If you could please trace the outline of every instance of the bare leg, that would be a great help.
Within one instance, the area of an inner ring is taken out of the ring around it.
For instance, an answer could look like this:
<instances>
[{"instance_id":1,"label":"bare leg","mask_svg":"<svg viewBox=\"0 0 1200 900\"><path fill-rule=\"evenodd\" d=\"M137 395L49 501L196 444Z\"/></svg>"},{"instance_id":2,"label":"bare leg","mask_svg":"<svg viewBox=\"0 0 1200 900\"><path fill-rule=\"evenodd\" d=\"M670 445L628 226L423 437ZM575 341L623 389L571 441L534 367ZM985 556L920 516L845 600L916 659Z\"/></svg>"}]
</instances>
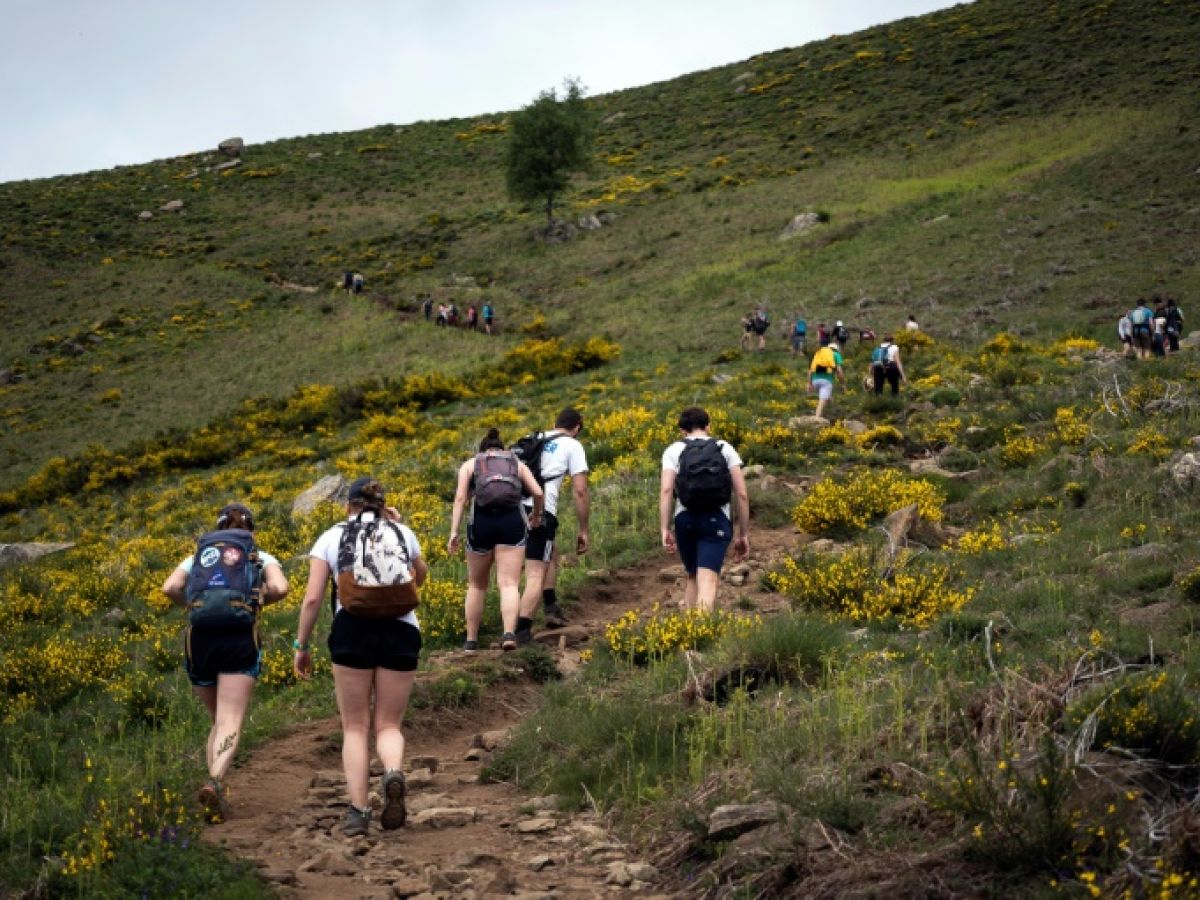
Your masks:
<instances>
[{"instance_id":1,"label":"bare leg","mask_svg":"<svg viewBox=\"0 0 1200 900\"><path fill-rule=\"evenodd\" d=\"M520 603L520 616L527 618L533 618L538 608L542 598L542 593L549 564L538 560L531 560L527 559L525 563L525 588Z\"/></svg>"},{"instance_id":2,"label":"bare leg","mask_svg":"<svg viewBox=\"0 0 1200 900\"><path fill-rule=\"evenodd\" d=\"M468 550L466 554L469 580L465 604L466 640L477 640L479 629L481 624L494 553L479 554Z\"/></svg>"},{"instance_id":3,"label":"bare leg","mask_svg":"<svg viewBox=\"0 0 1200 900\"><path fill-rule=\"evenodd\" d=\"M524 547L499 547L495 547L496 574L500 597L500 605L504 632L516 632L522 597L520 593L519 585L524 555Z\"/></svg>"},{"instance_id":4,"label":"bare leg","mask_svg":"<svg viewBox=\"0 0 1200 900\"><path fill-rule=\"evenodd\" d=\"M415 672L401 672L378 668L374 671L375 691L374 727L376 738L376 750L385 770L402 770L405 742L401 728L415 676Z\"/></svg>"},{"instance_id":5,"label":"bare leg","mask_svg":"<svg viewBox=\"0 0 1200 900\"><path fill-rule=\"evenodd\" d=\"M696 592L694 596L694 607L711 614L716 608L716 597L719 584L719 572L701 566L697 571L695 578L691 580L696 584Z\"/></svg>"},{"instance_id":6,"label":"bare leg","mask_svg":"<svg viewBox=\"0 0 1200 900\"><path fill-rule=\"evenodd\" d=\"M368 806L369 732L371 717L371 695L374 682L374 670L355 669L335 664L333 668L336 699L342 722L343 736L342 760L351 804L361 810Z\"/></svg>"},{"instance_id":7,"label":"bare leg","mask_svg":"<svg viewBox=\"0 0 1200 900\"><path fill-rule=\"evenodd\" d=\"M214 722L209 742L211 753L209 760L209 775L219 781L223 779L232 763L241 734L244 717L255 685L255 679L247 674L219 674L216 689L216 706Z\"/></svg>"}]
</instances>

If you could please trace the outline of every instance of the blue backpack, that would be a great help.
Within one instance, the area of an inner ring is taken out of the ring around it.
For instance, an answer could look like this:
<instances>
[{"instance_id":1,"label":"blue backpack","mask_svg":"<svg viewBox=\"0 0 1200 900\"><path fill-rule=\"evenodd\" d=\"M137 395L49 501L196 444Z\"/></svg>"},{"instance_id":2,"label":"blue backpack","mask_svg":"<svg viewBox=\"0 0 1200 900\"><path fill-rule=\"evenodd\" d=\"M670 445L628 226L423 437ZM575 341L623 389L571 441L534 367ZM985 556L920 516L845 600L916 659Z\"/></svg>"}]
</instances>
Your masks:
<instances>
[{"instance_id":1,"label":"blue backpack","mask_svg":"<svg viewBox=\"0 0 1200 900\"><path fill-rule=\"evenodd\" d=\"M871 362L874 364L886 364L888 355L887 346L882 344L873 349L871 357Z\"/></svg>"},{"instance_id":2,"label":"blue backpack","mask_svg":"<svg viewBox=\"0 0 1200 900\"><path fill-rule=\"evenodd\" d=\"M225 529L207 533L200 538L185 590L186 606L191 625L206 628L228 628L248 626L255 623L261 600L263 568L252 533L242 529Z\"/></svg>"},{"instance_id":3,"label":"blue backpack","mask_svg":"<svg viewBox=\"0 0 1200 900\"><path fill-rule=\"evenodd\" d=\"M797 335L806 335L807 328L805 319L797 319L794 325L794 333Z\"/></svg>"}]
</instances>

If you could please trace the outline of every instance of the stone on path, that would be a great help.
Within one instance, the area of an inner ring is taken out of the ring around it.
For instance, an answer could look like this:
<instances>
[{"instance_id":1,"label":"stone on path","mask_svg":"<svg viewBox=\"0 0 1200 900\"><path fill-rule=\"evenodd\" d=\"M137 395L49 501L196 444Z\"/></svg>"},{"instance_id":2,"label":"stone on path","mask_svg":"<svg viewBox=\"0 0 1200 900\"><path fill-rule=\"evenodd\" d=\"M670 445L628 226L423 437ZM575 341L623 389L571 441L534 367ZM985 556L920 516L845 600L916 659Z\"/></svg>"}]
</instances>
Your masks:
<instances>
[{"instance_id":1,"label":"stone on path","mask_svg":"<svg viewBox=\"0 0 1200 900\"><path fill-rule=\"evenodd\" d=\"M754 804L734 804L719 806L710 814L708 833L708 840L719 841L729 840L747 831L753 830L779 820L780 816L780 807L774 803L758 803Z\"/></svg>"}]
</instances>

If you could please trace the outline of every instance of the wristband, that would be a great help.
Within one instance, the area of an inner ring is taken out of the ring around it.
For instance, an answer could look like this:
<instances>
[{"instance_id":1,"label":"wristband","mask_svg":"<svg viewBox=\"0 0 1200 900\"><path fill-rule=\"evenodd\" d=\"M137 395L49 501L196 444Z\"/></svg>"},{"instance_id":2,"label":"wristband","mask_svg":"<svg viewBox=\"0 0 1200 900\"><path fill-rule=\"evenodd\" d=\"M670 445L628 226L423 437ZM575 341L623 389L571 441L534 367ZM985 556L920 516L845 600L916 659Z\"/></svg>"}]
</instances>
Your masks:
<instances>
[{"instance_id":1,"label":"wristband","mask_svg":"<svg viewBox=\"0 0 1200 900\"><path fill-rule=\"evenodd\" d=\"M301 651L306 652L310 649L310 643L306 641L302 643L297 639L293 641L293 649L297 651Z\"/></svg>"}]
</instances>

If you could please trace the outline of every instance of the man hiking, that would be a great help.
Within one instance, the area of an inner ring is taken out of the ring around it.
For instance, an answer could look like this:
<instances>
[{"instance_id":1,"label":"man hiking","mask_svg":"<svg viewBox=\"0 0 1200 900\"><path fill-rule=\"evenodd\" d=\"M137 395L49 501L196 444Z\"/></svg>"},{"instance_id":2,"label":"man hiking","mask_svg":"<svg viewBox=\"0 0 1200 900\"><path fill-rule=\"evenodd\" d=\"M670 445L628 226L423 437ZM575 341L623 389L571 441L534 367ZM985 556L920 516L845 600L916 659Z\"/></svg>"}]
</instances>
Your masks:
<instances>
[{"instance_id":1,"label":"man hiking","mask_svg":"<svg viewBox=\"0 0 1200 900\"><path fill-rule=\"evenodd\" d=\"M815 416L822 418L826 406L832 394L835 378L844 381L843 360L841 353L833 344L820 347L810 362L808 392L817 394L818 398Z\"/></svg>"},{"instance_id":2,"label":"man hiking","mask_svg":"<svg viewBox=\"0 0 1200 900\"><path fill-rule=\"evenodd\" d=\"M871 366L874 392L877 396L882 395L884 383L890 384L892 395L898 395L901 381L907 381L900 359L900 347L895 343L892 335L887 335L877 348L873 348Z\"/></svg>"},{"instance_id":3,"label":"man hiking","mask_svg":"<svg viewBox=\"0 0 1200 900\"><path fill-rule=\"evenodd\" d=\"M569 478L577 521L576 553L582 555L589 547L589 514L588 465L584 449L577 439L583 428L583 417L577 410L567 407L558 414L552 431L523 438L517 445L524 443L537 458L524 460L544 487L544 511L540 526L529 528L525 556L525 588L521 599L516 638L519 645L532 641L532 623L539 605L545 601L544 616L548 625L559 627L567 623L558 604L554 588L545 588L547 577L556 557L557 507L564 479Z\"/></svg>"},{"instance_id":4,"label":"man hiking","mask_svg":"<svg viewBox=\"0 0 1200 900\"><path fill-rule=\"evenodd\" d=\"M794 357L798 353L807 353L807 325L806 321L801 314L797 313L794 318L791 337L791 352Z\"/></svg>"}]
</instances>

